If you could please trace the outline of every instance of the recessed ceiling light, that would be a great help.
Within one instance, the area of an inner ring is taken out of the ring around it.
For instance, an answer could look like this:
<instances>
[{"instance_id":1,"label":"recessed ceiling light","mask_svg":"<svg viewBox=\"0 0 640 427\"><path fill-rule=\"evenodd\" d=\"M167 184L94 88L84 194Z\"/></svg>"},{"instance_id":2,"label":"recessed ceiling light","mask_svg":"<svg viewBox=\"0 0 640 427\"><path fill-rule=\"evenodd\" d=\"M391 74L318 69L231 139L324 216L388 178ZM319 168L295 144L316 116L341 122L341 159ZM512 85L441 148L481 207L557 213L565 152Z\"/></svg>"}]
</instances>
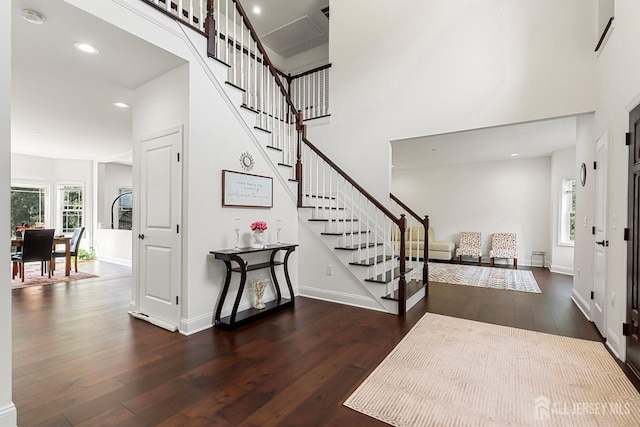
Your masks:
<instances>
[{"instance_id":1,"label":"recessed ceiling light","mask_svg":"<svg viewBox=\"0 0 640 427\"><path fill-rule=\"evenodd\" d=\"M42 133L38 132L36 132L35 135L37 137L42 137L43 135Z\"/></svg>"},{"instance_id":2,"label":"recessed ceiling light","mask_svg":"<svg viewBox=\"0 0 640 427\"><path fill-rule=\"evenodd\" d=\"M510 155L511 157L515 157L519 155L518 153L511 153Z\"/></svg>"},{"instance_id":3,"label":"recessed ceiling light","mask_svg":"<svg viewBox=\"0 0 640 427\"><path fill-rule=\"evenodd\" d=\"M22 18L31 23L36 24L41 24L43 23L45 19L43 15L39 14L39 13L29 9L23 9L22 8L21 13Z\"/></svg>"},{"instance_id":4,"label":"recessed ceiling light","mask_svg":"<svg viewBox=\"0 0 640 427\"><path fill-rule=\"evenodd\" d=\"M434 152L438 150L436 148L432 148L431 151Z\"/></svg>"},{"instance_id":5,"label":"recessed ceiling light","mask_svg":"<svg viewBox=\"0 0 640 427\"><path fill-rule=\"evenodd\" d=\"M253 8L253 12L256 14L260 14L261 12L261 8L258 6L254 6Z\"/></svg>"},{"instance_id":6,"label":"recessed ceiling light","mask_svg":"<svg viewBox=\"0 0 640 427\"><path fill-rule=\"evenodd\" d=\"M113 105L120 108L129 108L129 104L127 104L123 102L114 102Z\"/></svg>"},{"instance_id":7,"label":"recessed ceiling light","mask_svg":"<svg viewBox=\"0 0 640 427\"><path fill-rule=\"evenodd\" d=\"M78 50L84 53L92 54L96 54L99 53L99 49L94 46L88 43L84 42L76 42L75 44L74 42L74 47Z\"/></svg>"}]
</instances>

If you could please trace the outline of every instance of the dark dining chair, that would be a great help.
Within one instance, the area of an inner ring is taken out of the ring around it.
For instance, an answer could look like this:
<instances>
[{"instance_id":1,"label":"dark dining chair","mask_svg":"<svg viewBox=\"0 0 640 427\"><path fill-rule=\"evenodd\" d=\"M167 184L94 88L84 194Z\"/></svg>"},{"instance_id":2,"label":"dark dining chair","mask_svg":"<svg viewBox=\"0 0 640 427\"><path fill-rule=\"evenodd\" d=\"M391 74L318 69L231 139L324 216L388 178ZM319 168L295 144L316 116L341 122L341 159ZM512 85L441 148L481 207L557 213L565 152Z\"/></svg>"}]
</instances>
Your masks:
<instances>
[{"instance_id":1,"label":"dark dining chair","mask_svg":"<svg viewBox=\"0 0 640 427\"><path fill-rule=\"evenodd\" d=\"M44 267L46 268L46 262L51 262L51 250L53 246L53 242L55 229L26 229L23 233L22 251L11 256L11 261L17 264L19 272L22 282L24 282L24 265L28 262L41 262L41 275L43 275ZM48 276L51 277L51 267L48 270ZM13 271L13 278L15 278L16 268Z\"/></svg>"},{"instance_id":2,"label":"dark dining chair","mask_svg":"<svg viewBox=\"0 0 640 427\"><path fill-rule=\"evenodd\" d=\"M75 228L70 242L70 256L75 257L75 272L78 273L78 254L80 241L82 237L86 227L79 227ZM54 250L51 254L51 261L52 259L51 268L53 270L55 270L55 258L62 257L66 257L65 251L56 251Z\"/></svg>"}]
</instances>

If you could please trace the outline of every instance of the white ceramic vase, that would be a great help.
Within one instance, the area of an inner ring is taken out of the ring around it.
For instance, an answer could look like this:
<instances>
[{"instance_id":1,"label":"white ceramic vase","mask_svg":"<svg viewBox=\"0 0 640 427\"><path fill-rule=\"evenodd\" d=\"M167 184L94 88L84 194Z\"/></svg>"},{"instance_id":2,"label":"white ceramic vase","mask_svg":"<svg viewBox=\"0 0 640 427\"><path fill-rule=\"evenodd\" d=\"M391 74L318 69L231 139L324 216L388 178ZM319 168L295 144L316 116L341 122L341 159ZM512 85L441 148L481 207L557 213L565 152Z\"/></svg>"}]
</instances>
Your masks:
<instances>
[{"instance_id":1,"label":"white ceramic vase","mask_svg":"<svg viewBox=\"0 0 640 427\"><path fill-rule=\"evenodd\" d=\"M253 233L253 243L252 247L257 249L261 249L264 248L265 233L261 230L255 230Z\"/></svg>"}]
</instances>

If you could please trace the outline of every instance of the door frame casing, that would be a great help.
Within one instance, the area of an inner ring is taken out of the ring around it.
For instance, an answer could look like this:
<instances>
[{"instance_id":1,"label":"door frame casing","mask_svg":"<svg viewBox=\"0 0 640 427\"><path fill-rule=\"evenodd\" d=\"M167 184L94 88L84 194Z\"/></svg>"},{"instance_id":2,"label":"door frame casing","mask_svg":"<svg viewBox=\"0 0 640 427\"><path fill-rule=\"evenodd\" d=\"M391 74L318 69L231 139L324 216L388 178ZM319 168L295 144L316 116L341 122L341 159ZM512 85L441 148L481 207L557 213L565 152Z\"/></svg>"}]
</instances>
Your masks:
<instances>
[{"instance_id":1,"label":"door frame casing","mask_svg":"<svg viewBox=\"0 0 640 427\"><path fill-rule=\"evenodd\" d=\"M612 133L612 128L610 122L595 136L594 141L595 147L594 154L595 160L598 154L598 144L602 137L606 135L607 156L606 161L606 172L604 178L604 191L605 195L604 206L604 215L603 224L605 239L606 241L609 234L609 211L608 200L609 166L610 160L609 149L611 145ZM602 329L600 333L606 340L608 336L607 321L607 298L609 291L607 271L608 267L607 251L605 249L604 254L604 266L603 277L604 279L602 308L603 312ZM595 185L593 194L594 200L594 227L596 226L596 222L598 207L597 193L598 193L596 174L598 174L598 167L593 172ZM595 291L595 265L595 258L598 249L595 247L596 235L594 235L594 247L593 256L594 266L592 286L592 291ZM590 320L595 324L594 318L595 308L595 299L590 300Z\"/></svg>"},{"instance_id":2,"label":"door frame casing","mask_svg":"<svg viewBox=\"0 0 640 427\"><path fill-rule=\"evenodd\" d=\"M132 288L130 306L130 311L137 311L140 307L139 293L140 291L140 270L139 261L140 241L137 237L140 232L140 197L135 197L135 193L140 190L141 186L140 178L141 158L141 147L143 142L150 140L177 133L181 134L181 142L180 153L184 153L184 125L179 125L156 131L139 137L135 140L133 152L133 190L134 192L132 222L133 220L132 233ZM180 161L180 171L179 176L180 182L179 189L180 193L177 197L180 205L178 211L178 216L177 221L180 226L181 231L178 239L180 248L178 248L179 258L178 266L179 270L178 275L180 277L179 296L179 315L177 321L177 325L181 325L181 320L184 315L184 300L183 273L184 262L183 249L185 244L184 239L184 229L182 222L184 207L183 195L184 177L184 156L182 155Z\"/></svg>"}]
</instances>

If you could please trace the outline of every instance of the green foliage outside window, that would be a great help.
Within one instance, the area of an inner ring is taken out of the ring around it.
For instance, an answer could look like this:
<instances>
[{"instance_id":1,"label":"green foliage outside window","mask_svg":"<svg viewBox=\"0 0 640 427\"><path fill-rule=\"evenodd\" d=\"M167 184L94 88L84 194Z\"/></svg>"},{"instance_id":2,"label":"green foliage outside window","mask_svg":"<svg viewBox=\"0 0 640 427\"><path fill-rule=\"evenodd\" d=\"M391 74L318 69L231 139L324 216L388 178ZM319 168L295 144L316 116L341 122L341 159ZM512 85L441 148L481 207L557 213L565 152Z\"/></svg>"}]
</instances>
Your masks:
<instances>
[{"instance_id":1,"label":"green foliage outside window","mask_svg":"<svg viewBox=\"0 0 640 427\"><path fill-rule=\"evenodd\" d=\"M45 221L45 190L42 188L12 186L10 194L11 213L10 226L10 235L15 236L15 228L23 225L32 226L36 223Z\"/></svg>"}]
</instances>

